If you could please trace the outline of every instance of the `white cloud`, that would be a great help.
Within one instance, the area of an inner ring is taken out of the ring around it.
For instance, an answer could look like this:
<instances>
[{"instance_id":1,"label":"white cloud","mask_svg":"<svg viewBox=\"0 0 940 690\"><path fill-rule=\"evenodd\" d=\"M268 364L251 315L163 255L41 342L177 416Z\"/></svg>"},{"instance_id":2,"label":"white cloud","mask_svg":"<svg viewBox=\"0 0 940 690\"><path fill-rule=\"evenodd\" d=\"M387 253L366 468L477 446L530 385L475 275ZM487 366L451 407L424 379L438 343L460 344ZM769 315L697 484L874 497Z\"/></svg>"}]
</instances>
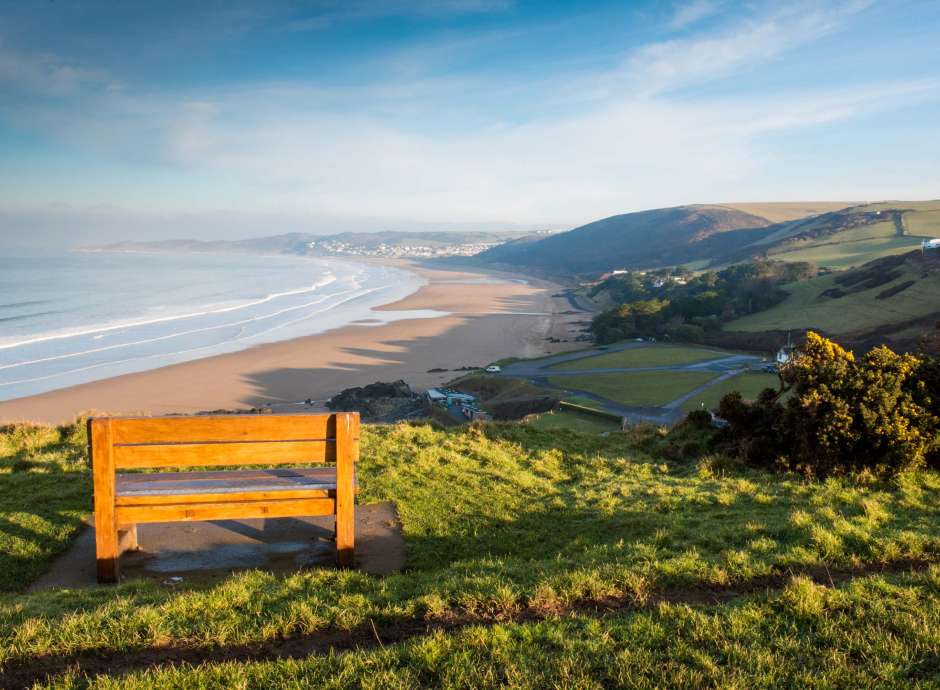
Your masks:
<instances>
[{"instance_id":1,"label":"white cloud","mask_svg":"<svg viewBox=\"0 0 940 690\"><path fill-rule=\"evenodd\" d=\"M750 69L794 48L818 39L838 29L847 19L871 4L870 0L852 0L826 4L802 2L787 3L738 22L713 34L665 41L644 46L628 58L625 71L637 87L648 94L695 84L707 79L723 76L740 69Z\"/></svg>"},{"instance_id":2,"label":"white cloud","mask_svg":"<svg viewBox=\"0 0 940 690\"><path fill-rule=\"evenodd\" d=\"M674 15L670 23L670 27L675 30L680 30L688 27L716 14L720 8L720 3L710 0L693 0L677 7Z\"/></svg>"}]
</instances>

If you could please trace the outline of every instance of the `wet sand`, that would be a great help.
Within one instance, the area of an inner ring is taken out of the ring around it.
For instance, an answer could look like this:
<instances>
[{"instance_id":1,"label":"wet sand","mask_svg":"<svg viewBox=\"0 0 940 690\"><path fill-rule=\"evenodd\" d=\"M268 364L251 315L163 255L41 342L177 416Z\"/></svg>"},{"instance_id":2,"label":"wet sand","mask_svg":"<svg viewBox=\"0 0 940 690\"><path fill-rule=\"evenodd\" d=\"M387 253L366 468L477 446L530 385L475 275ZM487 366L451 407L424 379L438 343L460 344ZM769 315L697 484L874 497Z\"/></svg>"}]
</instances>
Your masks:
<instances>
[{"instance_id":1,"label":"wet sand","mask_svg":"<svg viewBox=\"0 0 940 690\"><path fill-rule=\"evenodd\" d=\"M0 403L0 421L69 422L81 413L136 414L181 413L273 405L277 410L306 409L293 403L307 399L322 401L347 387L401 379L420 389L455 378L460 372L428 372L436 368L453 370L463 366L484 365L505 357L534 357L574 348L575 322L589 318L586 314L571 315L568 300L552 296L560 286L544 281L484 272L433 269L400 261L399 265L422 275L429 284L402 300L380 307L379 311L438 310L448 315L430 318L409 318L378 325L359 323L312 336L257 346L246 350L97 381ZM548 343L549 337L570 341L565 343Z\"/></svg>"}]
</instances>

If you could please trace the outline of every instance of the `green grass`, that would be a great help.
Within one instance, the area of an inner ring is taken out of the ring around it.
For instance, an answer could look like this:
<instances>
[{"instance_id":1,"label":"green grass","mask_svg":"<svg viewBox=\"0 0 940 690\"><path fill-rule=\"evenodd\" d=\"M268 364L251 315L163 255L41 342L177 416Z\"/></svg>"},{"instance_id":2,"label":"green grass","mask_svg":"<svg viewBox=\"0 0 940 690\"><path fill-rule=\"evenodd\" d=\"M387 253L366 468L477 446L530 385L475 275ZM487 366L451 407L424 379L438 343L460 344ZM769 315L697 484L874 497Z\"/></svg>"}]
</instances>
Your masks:
<instances>
[{"instance_id":1,"label":"green grass","mask_svg":"<svg viewBox=\"0 0 940 690\"><path fill-rule=\"evenodd\" d=\"M549 383L570 390L581 390L601 396L625 405L636 406L659 406L676 399L697 387L717 377L717 373L698 371L652 371L577 375L549 377Z\"/></svg>"},{"instance_id":2,"label":"green grass","mask_svg":"<svg viewBox=\"0 0 940 690\"><path fill-rule=\"evenodd\" d=\"M621 427L619 423L593 415L570 410L560 410L553 413L541 414L528 425L541 430L562 429L569 429L585 433L598 434L605 432L619 431Z\"/></svg>"},{"instance_id":3,"label":"green grass","mask_svg":"<svg viewBox=\"0 0 940 690\"><path fill-rule=\"evenodd\" d=\"M651 345L623 350L554 365L551 369L568 370L579 370L603 368L634 368L690 364L730 356L729 353L701 348L665 345Z\"/></svg>"},{"instance_id":4,"label":"green grass","mask_svg":"<svg viewBox=\"0 0 940 690\"><path fill-rule=\"evenodd\" d=\"M77 427L55 428L39 426L20 425L0 433L0 591L13 591L22 589L46 569L51 559L65 549L81 527L81 518L91 510L90 481L84 456L84 432Z\"/></svg>"},{"instance_id":5,"label":"green grass","mask_svg":"<svg viewBox=\"0 0 940 690\"><path fill-rule=\"evenodd\" d=\"M925 471L882 482L835 479L821 482L745 469L700 453L700 439L687 429L670 434L646 427L607 437L514 424L495 424L442 431L427 425L364 426L359 474L362 502L395 501L408 547L408 571L381 577L326 568L280 576L256 571L240 572L212 585L185 584L175 588L142 581L71 591L0 595L0 666L35 655L100 650L111 654L171 644L226 645L375 624L379 630L401 618L448 619L455 615L497 619L528 609L549 613L574 602L622 597L642 603L652 593L729 586L807 566L850 567L919 558L940 559L940 475ZM899 685L937 671L940 571L918 575L863 579L841 589L823 588L798 579L783 591L705 610L670 604L601 621L576 617L433 634L375 651L263 664L216 664L139 672L128 679L99 678L98 687L517 687L685 686L710 687ZM78 512L91 506L80 435L45 432L2 443L74 469ZM13 505L41 520L53 514L31 492L42 483L42 470L30 468L36 482L14 485L16 472L0 473L0 508L7 514ZM48 549L25 550L32 573L48 563ZM84 687L85 678L60 678L60 687ZM40 546L47 537L33 532L17 536ZM2 523L0 533L9 540L9 523Z\"/></svg>"},{"instance_id":6,"label":"green grass","mask_svg":"<svg viewBox=\"0 0 940 690\"><path fill-rule=\"evenodd\" d=\"M732 391L739 391L744 399L753 399L765 388L779 389L779 379L777 375L757 372L747 372L725 380L707 389L700 394L690 399L683 404L681 409L686 412L702 408L703 402L706 409L712 409L717 408L719 402L724 395Z\"/></svg>"},{"instance_id":7,"label":"green grass","mask_svg":"<svg viewBox=\"0 0 940 690\"><path fill-rule=\"evenodd\" d=\"M819 266L841 269L857 266L881 257L904 253L920 248L922 238L918 237L892 235L879 238L823 244L771 254L772 258L790 262L805 261L812 262Z\"/></svg>"},{"instance_id":8,"label":"green grass","mask_svg":"<svg viewBox=\"0 0 940 690\"><path fill-rule=\"evenodd\" d=\"M839 587L824 587L797 576L781 591L767 596L753 596L720 608L698 610L682 605L664 604L649 612L613 616L600 621L582 615L523 624L506 623L488 627L476 626L451 634L437 633L373 651L264 663L227 663L201 667L157 668L117 680L103 679L95 687L134 690L157 688L271 688L278 687L408 689L423 687L447 690L500 687L521 690L540 688L600 689L605 688L937 688L940 641L940 567L923 573L888 577L867 577ZM67 678L57 688L85 688L81 679Z\"/></svg>"},{"instance_id":9,"label":"green grass","mask_svg":"<svg viewBox=\"0 0 940 690\"><path fill-rule=\"evenodd\" d=\"M749 332L780 329L817 328L832 333L842 333L865 330L926 316L940 310L940 273L932 273L925 277L912 267L904 265L902 276L893 281L869 290L853 293L837 299L819 297L826 290L838 287L833 274L785 286L790 295L784 302L766 310L727 323L724 330ZM909 280L916 280L913 286L887 299L876 299L877 295L888 288Z\"/></svg>"},{"instance_id":10,"label":"green grass","mask_svg":"<svg viewBox=\"0 0 940 690\"><path fill-rule=\"evenodd\" d=\"M940 237L940 207L936 210L904 214L904 223L910 235L926 237Z\"/></svg>"}]
</instances>

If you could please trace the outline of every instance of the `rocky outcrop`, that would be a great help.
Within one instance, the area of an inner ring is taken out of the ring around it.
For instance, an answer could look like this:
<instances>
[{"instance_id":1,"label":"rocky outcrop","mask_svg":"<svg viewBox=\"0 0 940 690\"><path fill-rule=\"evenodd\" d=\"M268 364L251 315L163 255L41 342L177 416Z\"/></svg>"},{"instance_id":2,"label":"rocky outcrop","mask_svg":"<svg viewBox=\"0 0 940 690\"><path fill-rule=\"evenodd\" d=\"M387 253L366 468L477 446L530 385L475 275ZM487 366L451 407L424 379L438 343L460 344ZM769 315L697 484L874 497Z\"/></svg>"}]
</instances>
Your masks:
<instances>
[{"instance_id":1,"label":"rocky outcrop","mask_svg":"<svg viewBox=\"0 0 940 690\"><path fill-rule=\"evenodd\" d=\"M327 401L327 408L336 411L358 411L366 421L394 421L410 417L422 410L421 398L403 380L392 382L378 382L362 387L356 387L345 389Z\"/></svg>"}]
</instances>

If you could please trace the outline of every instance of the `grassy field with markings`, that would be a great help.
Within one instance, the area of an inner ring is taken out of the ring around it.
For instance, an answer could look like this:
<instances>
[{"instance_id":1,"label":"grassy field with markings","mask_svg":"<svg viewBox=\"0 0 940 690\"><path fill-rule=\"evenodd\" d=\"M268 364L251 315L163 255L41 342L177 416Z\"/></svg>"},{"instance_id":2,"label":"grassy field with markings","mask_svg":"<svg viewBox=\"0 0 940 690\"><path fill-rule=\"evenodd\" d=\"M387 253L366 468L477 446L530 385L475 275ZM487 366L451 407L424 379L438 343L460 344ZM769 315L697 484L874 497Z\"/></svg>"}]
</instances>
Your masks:
<instances>
[{"instance_id":1,"label":"grassy field with markings","mask_svg":"<svg viewBox=\"0 0 940 690\"><path fill-rule=\"evenodd\" d=\"M628 349L562 363L552 367L553 369L568 370L580 370L602 368L631 368L665 366L688 364L728 357L731 353L697 347L662 345L655 345Z\"/></svg>"},{"instance_id":2,"label":"grassy field with markings","mask_svg":"<svg viewBox=\"0 0 940 690\"><path fill-rule=\"evenodd\" d=\"M654 371L593 374L549 377L549 382L553 385L569 390L581 390L608 398L624 405L637 406L659 406L674 400L717 377L718 373L699 371Z\"/></svg>"}]
</instances>

